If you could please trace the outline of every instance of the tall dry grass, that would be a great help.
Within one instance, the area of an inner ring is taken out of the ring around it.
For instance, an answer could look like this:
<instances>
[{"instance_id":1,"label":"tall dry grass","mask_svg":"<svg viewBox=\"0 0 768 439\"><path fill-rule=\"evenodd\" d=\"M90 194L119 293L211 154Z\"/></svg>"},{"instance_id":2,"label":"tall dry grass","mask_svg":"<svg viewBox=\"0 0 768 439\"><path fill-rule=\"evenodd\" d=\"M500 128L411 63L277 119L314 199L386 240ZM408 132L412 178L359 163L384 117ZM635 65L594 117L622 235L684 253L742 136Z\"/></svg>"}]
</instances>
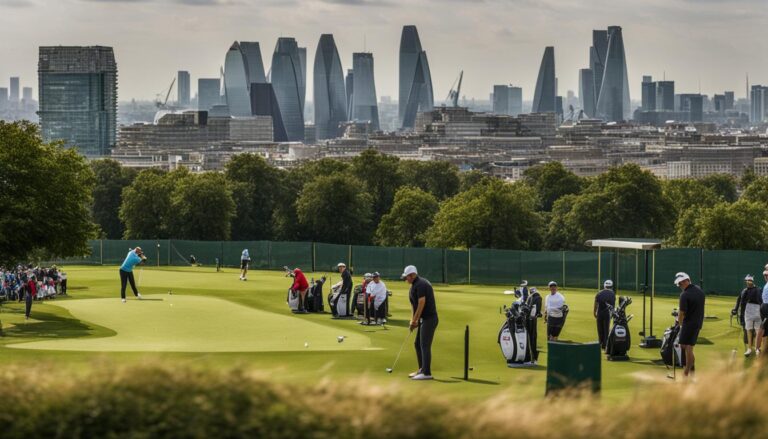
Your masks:
<instances>
[{"instance_id":1,"label":"tall dry grass","mask_svg":"<svg viewBox=\"0 0 768 439\"><path fill-rule=\"evenodd\" d=\"M502 396L478 403L460 403L429 395L428 382L421 397L400 393L396 387L376 388L352 392L348 383L322 382L310 388L280 384L246 370L208 371L154 364L136 368L99 364L93 373L75 376L62 372L50 372L40 376L22 368L4 368L0 374L0 438L61 437L136 437L222 438L251 437L276 438L574 438L687 438L768 437L768 382L757 370L701 375L694 384L666 383L651 385L618 404L605 402L589 394L573 394L556 398L536 399L523 404Z\"/></svg>"}]
</instances>

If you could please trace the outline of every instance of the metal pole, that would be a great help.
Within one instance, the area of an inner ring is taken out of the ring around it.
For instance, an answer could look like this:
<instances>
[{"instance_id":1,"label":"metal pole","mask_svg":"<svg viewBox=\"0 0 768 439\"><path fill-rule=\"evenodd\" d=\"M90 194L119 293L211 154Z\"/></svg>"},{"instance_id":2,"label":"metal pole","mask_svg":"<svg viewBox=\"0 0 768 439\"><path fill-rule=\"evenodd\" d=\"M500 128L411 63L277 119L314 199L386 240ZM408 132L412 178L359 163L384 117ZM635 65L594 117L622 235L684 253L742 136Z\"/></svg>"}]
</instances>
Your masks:
<instances>
[{"instance_id":1,"label":"metal pole","mask_svg":"<svg viewBox=\"0 0 768 439\"><path fill-rule=\"evenodd\" d=\"M472 271L471 267L472 263L471 258L471 248L469 248L468 251L468 284L472 285L471 284L471 275Z\"/></svg>"},{"instance_id":2,"label":"metal pole","mask_svg":"<svg viewBox=\"0 0 768 439\"><path fill-rule=\"evenodd\" d=\"M653 320L655 289L655 255L656 251L653 249L652 260L652 272L651 289L650 312L650 324L649 326L650 336L653 337Z\"/></svg>"},{"instance_id":3,"label":"metal pole","mask_svg":"<svg viewBox=\"0 0 768 439\"><path fill-rule=\"evenodd\" d=\"M465 329L464 344L464 380L466 381L468 380L469 364L469 326L467 325Z\"/></svg>"},{"instance_id":4,"label":"metal pole","mask_svg":"<svg viewBox=\"0 0 768 439\"><path fill-rule=\"evenodd\" d=\"M646 250L644 251L645 267L645 278L643 286L643 337L647 336L646 335L646 294L648 286L648 251Z\"/></svg>"},{"instance_id":5,"label":"metal pole","mask_svg":"<svg viewBox=\"0 0 768 439\"><path fill-rule=\"evenodd\" d=\"M101 239L100 242L100 265L103 265L103 239Z\"/></svg>"},{"instance_id":6,"label":"metal pole","mask_svg":"<svg viewBox=\"0 0 768 439\"><path fill-rule=\"evenodd\" d=\"M598 265L597 288L600 289L601 268L601 247L598 247Z\"/></svg>"},{"instance_id":7,"label":"metal pole","mask_svg":"<svg viewBox=\"0 0 768 439\"><path fill-rule=\"evenodd\" d=\"M562 284L565 289L566 283L566 252L562 250Z\"/></svg>"}]
</instances>

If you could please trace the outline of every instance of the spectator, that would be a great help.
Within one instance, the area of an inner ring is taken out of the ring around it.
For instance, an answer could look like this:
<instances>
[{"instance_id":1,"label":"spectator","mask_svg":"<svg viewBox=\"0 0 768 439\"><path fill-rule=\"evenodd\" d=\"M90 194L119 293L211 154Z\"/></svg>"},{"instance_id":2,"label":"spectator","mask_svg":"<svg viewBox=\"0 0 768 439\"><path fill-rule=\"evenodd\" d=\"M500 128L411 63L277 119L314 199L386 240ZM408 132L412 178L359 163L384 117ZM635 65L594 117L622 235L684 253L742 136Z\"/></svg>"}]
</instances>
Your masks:
<instances>
[{"instance_id":1,"label":"spectator","mask_svg":"<svg viewBox=\"0 0 768 439\"><path fill-rule=\"evenodd\" d=\"M341 275L342 281L342 285L340 291L340 295L349 299L351 296L353 288L353 283L350 271L347 268L346 263L341 262L336 265ZM347 301L347 307L346 311L345 316L350 316L350 304L348 299Z\"/></svg>"},{"instance_id":2,"label":"spectator","mask_svg":"<svg viewBox=\"0 0 768 439\"><path fill-rule=\"evenodd\" d=\"M757 353L757 346L755 344L756 334L760 327L762 322L760 315L760 309L762 302L762 295L760 289L754 285L754 280L752 275L746 275L745 280L746 286L739 295L736 306L732 312L733 315L738 315L739 322L743 329L743 339L745 346L745 351L744 355L748 357L752 354L753 350Z\"/></svg>"},{"instance_id":3,"label":"spectator","mask_svg":"<svg viewBox=\"0 0 768 439\"><path fill-rule=\"evenodd\" d=\"M763 347L766 331L768 331L768 263L763 274L765 280L765 284L762 291L762 304L760 308L760 312L762 321L763 322L757 332L756 341L756 354L759 355L764 351Z\"/></svg>"},{"instance_id":4,"label":"spectator","mask_svg":"<svg viewBox=\"0 0 768 439\"><path fill-rule=\"evenodd\" d=\"M246 247L241 254L241 271L239 280L247 281L247 273L249 266L250 260L249 251Z\"/></svg>"},{"instance_id":5,"label":"spectator","mask_svg":"<svg viewBox=\"0 0 768 439\"><path fill-rule=\"evenodd\" d=\"M611 279L604 281L604 287L595 297L593 314L597 322L597 331L600 344L603 350L605 350L610 327L610 322L611 318L609 309L615 307L616 301L615 293L612 289L613 287L613 283Z\"/></svg>"},{"instance_id":6,"label":"spectator","mask_svg":"<svg viewBox=\"0 0 768 439\"><path fill-rule=\"evenodd\" d=\"M379 325L385 323L386 321L385 301L387 300L387 289L385 283L381 279L380 273L374 272L372 275L372 281L367 286L366 294L369 299L369 304L368 309L369 315L375 318L375 324Z\"/></svg>"},{"instance_id":7,"label":"spectator","mask_svg":"<svg viewBox=\"0 0 768 439\"><path fill-rule=\"evenodd\" d=\"M546 303L545 323L547 324L547 332L548 340L553 341L557 341L565 322L565 299L563 295L559 293L557 283L554 281L550 281L548 285L550 290L550 295L547 296Z\"/></svg>"},{"instance_id":8,"label":"spectator","mask_svg":"<svg viewBox=\"0 0 768 439\"><path fill-rule=\"evenodd\" d=\"M703 291L697 286L691 283L690 278L685 272L678 272L674 282L681 290L679 302L679 310L678 321L681 327L679 334L679 342L685 354L684 376L687 377L692 375L695 371L695 364L694 347L703 324L704 317L705 295Z\"/></svg>"},{"instance_id":9,"label":"spectator","mask_svg":"<svg viewBox=\"0 0 768 439\"><path fill-rule=\"evenodd\" d=\"M529 292L528 287L528 282L527 280L523 280L520 285L519 289L521 293L521 301L522 303L526 303L528 299Z\"/></svg>"},{"instance_id":10,"label":"spectator","mask_svg":"<svg viewBox=\"0 0 768 439\"><path fill-rule=\"evenodd\" d=\"M37 296L37 286L36 277L34 273L30 273L25 296L25 320L29 320L30 314L31 314L32 302Z\"/></svg>"}]
</instances>

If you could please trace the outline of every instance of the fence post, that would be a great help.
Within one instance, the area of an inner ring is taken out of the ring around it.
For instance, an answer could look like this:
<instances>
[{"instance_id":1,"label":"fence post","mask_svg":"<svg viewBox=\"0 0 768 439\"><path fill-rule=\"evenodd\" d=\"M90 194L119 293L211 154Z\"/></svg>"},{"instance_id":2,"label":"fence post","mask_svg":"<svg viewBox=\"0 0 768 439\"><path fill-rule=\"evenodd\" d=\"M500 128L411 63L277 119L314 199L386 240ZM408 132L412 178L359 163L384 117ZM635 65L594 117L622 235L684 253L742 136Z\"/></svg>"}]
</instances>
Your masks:
<instances>
[{"instance_id":1,"label":"fence post","mask_svg":"<svg viewBox=\"0 0 768 439\"><path fill-rule=\"evenodd\" d=\"M167 241L167 266L171 267L171 241L169 238Z\"/></svg>"},{"instance_id":2,"label":"fence post","mask_svg":"<svg viewBox=\"0 0 768 439\"><path fill-rule=\"evenodd\" d=\"M348 245L348 259L347 263L350 269L353 269L354 265L353 266L352 255L352 244Z\"/></svg>"},{"instance_id":3,"label":"fence post","mask_svg":"<svg viewBox=\"0 0 768 439\"><path fill-rule=\"evenodd\" d=\"M472 280L471 276L472 270L471 265L472 267L471 252L471 246L468 250L468 284L470 285L472 284Z\"/></svg>"},{"instance_id":4,"label":"fence post","mask_svg":"<svg viewBox=\"0 0 768 439\"><path fill-rule=\"evenodd\" d=\"M104 265L103 260L103 239L100 239L100 265Z\"/></svg>"},{"instance_id":5,"label":"fence post","mask_svg":"<svg viewBox=\"0 0 768 439\"><path fill-rule=\"evenodd\" d=\"M311 257L312 263L312 272L315 272L316 270L316 244L313 240L312 245L312 253Z\"/></svg>"},{"instance_id":6,"label":"fence post","mask_svg":"<svg viewBox=\"0 0 768 439\"><path fill-rule=\"evenodd\" d=\"M443 265L443 283L448 284L448 277L447 256L447 251L446 249L442 249L442 253L443 259L442 257Z\"/></svg>"},{"instance_id":7,"label":"fence post","mask_svg":"<svg viewBox=\"0 0 768 439\"><path fill-rule=\"evenodd\" d=\"M566 252L562 250L562 284L565 289L566 286Z\"/></svg>"}]
</instances>

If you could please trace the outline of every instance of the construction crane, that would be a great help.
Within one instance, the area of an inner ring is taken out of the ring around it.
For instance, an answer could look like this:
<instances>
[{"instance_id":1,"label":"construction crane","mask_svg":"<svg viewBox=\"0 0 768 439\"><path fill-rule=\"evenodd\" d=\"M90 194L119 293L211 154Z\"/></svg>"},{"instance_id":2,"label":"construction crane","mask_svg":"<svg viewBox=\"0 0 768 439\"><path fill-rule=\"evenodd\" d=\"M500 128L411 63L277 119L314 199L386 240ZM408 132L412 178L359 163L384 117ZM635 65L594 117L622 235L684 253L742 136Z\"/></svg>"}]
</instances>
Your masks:
<instances>
[{"instance_id":1,"label":"construction crane","mask_svg":"<svg viewBox=\"0 0 768 439\"><path fill-rule=\"evenodd\" d=\"M447 96L446 101L450 102L453 107L458 107L458 100L460 95L461 87L463 76L463 69L460 74L453 84Z\"/></svg>"},{"instance_id":2,"label":"construction crane","mask_svg":"<svg viewBox=\"0 0 768 439\"><path fill-rule=\"evenodd\" d=\"M162 92L157 94L155 104L158 109L165 108L167 107L167 103L171 93L174 85L176 81L176 77L174 77L168 89L164 99L162 99Z\"/></svg>"}]
</instances>

